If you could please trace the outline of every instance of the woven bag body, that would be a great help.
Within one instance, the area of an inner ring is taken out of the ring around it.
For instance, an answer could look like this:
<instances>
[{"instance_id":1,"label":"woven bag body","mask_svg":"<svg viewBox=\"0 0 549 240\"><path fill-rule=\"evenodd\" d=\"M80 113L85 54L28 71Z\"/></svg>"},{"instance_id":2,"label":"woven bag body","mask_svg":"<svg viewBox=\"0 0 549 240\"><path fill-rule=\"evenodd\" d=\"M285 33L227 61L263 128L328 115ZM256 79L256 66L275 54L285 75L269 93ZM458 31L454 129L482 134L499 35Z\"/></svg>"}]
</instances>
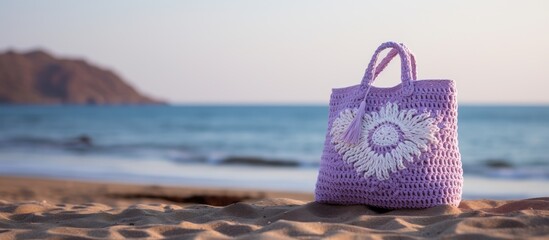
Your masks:
<instances>
[{"instance_id":1,"label":"woven bag body","mask_svg":"<svg viewBox=\"0 0 549 240\"><path fill-rule=\"evenodd\" d=\"M363 204L385 208L425 208L440 205L458 205L461 199L463 180L463 174L457 138L457 108L455 83L451 80L416 80L415 58L403 44L388 42L381 45L374 54L369 64L361 84L345 88L334 89L331 94L328 126L315 193L316 202L347 205L354 204ZM371 85L376 77L396 54L401 58L401 83L391 88L378 88ZM376 67L378 55L385 49L391 49L386 58Z\"/></svg>"}]
</instances>

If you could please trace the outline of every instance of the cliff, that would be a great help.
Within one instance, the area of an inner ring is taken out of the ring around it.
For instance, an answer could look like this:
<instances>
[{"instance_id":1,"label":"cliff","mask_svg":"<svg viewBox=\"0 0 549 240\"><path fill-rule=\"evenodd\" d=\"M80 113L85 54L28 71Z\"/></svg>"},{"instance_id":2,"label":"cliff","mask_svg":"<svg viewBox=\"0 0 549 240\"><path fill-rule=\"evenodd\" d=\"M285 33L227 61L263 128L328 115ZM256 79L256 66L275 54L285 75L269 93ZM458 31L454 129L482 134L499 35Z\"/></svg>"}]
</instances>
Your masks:
<instances>
[{"instance_id":1,"label":"cliff","mask_svg":"<svg viewBox=\"0 0 549 240\"><path fill-rule=\"evenodd\" d=\"M26 53L18 53L11 51L0 54L0 103L5 104L161 104L162 102L143 95L111 71L94 66L82 60L64 59L56 58L43 51L37 50Z\"/></svg>"}]
</instances>

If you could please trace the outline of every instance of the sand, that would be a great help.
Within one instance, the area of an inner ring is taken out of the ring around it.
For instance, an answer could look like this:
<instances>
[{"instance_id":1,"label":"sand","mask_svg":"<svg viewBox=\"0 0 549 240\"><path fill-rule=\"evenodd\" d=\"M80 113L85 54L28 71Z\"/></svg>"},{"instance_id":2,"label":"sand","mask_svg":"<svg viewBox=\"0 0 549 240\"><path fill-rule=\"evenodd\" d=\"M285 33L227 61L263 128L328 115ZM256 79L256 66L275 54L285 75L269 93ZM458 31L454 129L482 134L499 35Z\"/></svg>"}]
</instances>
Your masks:
<instances>
[{"instance_id":1,"label":"sand","mask_svg":"<svg viewBox=\"0 0 549 240\"><path fill-rule=\"evenodd\" d=\"M91 183L26 178L0 177L0 239L115 239L126 238L149 239L183 239L188 238L211 239L243 238L248 239L326 238L395 239L549 239L549 198L542 198L508 201L480 200L463 201L459 207L443 206L420 210L383 210L360 205L350 206L329 205L312 202L310 194L204 188L151 186L123 184Z\"/></svg>"}]
</instances>

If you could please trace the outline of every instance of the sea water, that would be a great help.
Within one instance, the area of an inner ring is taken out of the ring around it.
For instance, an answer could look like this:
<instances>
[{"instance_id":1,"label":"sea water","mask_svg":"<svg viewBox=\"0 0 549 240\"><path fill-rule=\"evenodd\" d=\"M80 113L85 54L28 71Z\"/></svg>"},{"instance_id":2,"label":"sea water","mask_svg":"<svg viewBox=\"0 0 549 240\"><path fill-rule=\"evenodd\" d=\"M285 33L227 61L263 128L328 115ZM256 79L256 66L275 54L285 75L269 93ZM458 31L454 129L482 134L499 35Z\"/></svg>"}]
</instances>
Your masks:
<instances>
[{"instance_id":1,"label":"sea water","mask_svg":"<svg viewBox=\"0 0 549 240\"><path fill-rule=\"evenodd\" d=\"M328 108L323 106L258 106L0 106L0 174L131 182L149 184L192 185L241 187L295 191L313 191L327 128ZM503 198L549 196L549 106L459 106L458 132L465 177L464 197L469 198L486 197Z\"/></svg>"}]
</instances>

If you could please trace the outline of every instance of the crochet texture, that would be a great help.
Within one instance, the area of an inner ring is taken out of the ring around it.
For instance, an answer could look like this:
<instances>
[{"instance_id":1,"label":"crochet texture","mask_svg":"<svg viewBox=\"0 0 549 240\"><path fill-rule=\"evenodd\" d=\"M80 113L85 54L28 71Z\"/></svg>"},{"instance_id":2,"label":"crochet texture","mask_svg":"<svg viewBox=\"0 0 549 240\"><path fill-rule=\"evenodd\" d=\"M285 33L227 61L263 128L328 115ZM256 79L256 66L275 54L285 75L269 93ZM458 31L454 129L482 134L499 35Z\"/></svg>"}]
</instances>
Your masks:
<instances>
[{"instance_id":1,"label":"crochet texture","mask_svg":"<svg viewBox=\"0 0 549 240\"><path fill-rule=\"evenodd\" d=\"M404 164L405 160L410 162L424 151L428 151L428 144L433 143L437 141L436 134L439 129L434 118L430 117L430 113L428 112L417 114L417 110L413 109L399 111L397 103L389 103L381 108L379 112L374 112L365 115L362 119L362 123L361 136L358 144L352 144L348 143L343 140L343 134L353 120L356 116L357 109L346 109L340 112L339 116L334 120L330 134L332 143L337 151L347 163L352 164L358 173L362 173L366 177L374 176L381 181L389 178L389 172L394 172L405 168Z\"/></svg>"},{"instance_id":2,"label":"crochet texture","mask_svg":"<svg viewBox=\"0 0 549 240\"><path fill-rule=\"evenodd\" d=\"M330 109L327 133L315 193L316 201L335 204L364 204L386 208L423 208L446 204L457 206L461 199L463 179L461 162L457 139L457 107L455 83L450 80L416 80L415 58L404 45L392 42L381 44L372 58L362 83L358 85L339 89L333 89L330 101ZM374 78L397 53L401 58L402 83L392 88L379 88L371 86ZM345 141L344 135L359 111L359 106L364 107L358 130L358 143ZM394 48L378 66L374 67L379 53L386 48Z\"/></svg>"}]
</instances>

